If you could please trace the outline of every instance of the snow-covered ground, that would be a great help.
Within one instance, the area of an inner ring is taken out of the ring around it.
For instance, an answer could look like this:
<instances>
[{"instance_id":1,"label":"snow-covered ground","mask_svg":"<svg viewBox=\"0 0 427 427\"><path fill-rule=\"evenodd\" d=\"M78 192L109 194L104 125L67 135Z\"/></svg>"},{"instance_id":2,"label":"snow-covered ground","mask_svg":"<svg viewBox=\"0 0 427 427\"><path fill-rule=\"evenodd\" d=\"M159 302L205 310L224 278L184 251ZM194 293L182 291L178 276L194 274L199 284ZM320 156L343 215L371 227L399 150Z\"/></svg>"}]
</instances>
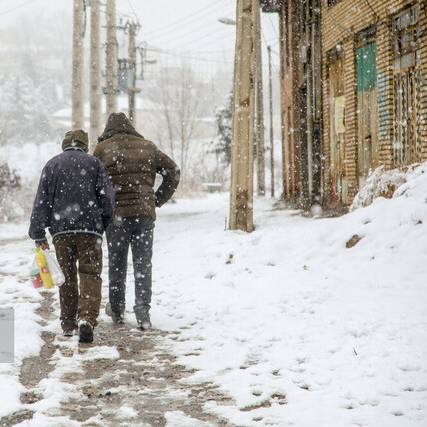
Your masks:
<instances>
[{"instance_id":1,"label":"snow-covered ground","mask_svg":"<svg viewBox=\"0 0 427 427\"><path fill-rule=\"evenodd\" d=\"M20 408L20 393L25 391L18 381L20 364L24 358L38 353L42 342L40 336L41 328L38 323L39 317L34 313L42 298L37 290L33 289L28 280L29 268L28 264L30 249L29 242L25 242L26 235L24 227L19 225L1 225L0 230L0 309L14 308L15 344L14 364L0 363L0 418L5 415Z\"/></svg>"},{"instance_id":2,"label":"snow-covered ground","mask_svg":"<svg viewBox=\"0 0 427 427\"><path fill-rule=\"evenodd\" d=\"M213 381L235 399L235 405L211 403L207 409L228 418L233 424L243 426L269 425L307 427L318 426L424 427L427 423L427 228L427 165L414 170L392 200L377 199L372 205L336 219L308 219L293 211L275 210L271 202L258 200L255 205L256 231L251 234L226 231L227 195L213 195L204 199L181 200L160 210L155 232L153 319L154 326L167 331L182 331L179 335L170 334L161 344L177 355L180 363L196 370L189 381ZM9 239L21 236L23 227L1 227L0 239L8 239L8 261L11 251L16 251L16 262L4 264L5 255L0 255L0 302L18 307L17 342L25 340L26 345L17 350L17 362L27 355L38 350L40 329L33 313L40 297L29 286L16 278L24 272L23 260L30 257L30 243L18 240L12 246ZM12 390L19 399L18 365L0 365L0 416L13 409ZM169 425L203 425L179 412L165 413ZM128 285L128 321L132 323L133 287ZM346 244L355 235L362 239L353 247L347 249ZM21 297L29 302L20 305Z\"/></svg>"}]
</instances>

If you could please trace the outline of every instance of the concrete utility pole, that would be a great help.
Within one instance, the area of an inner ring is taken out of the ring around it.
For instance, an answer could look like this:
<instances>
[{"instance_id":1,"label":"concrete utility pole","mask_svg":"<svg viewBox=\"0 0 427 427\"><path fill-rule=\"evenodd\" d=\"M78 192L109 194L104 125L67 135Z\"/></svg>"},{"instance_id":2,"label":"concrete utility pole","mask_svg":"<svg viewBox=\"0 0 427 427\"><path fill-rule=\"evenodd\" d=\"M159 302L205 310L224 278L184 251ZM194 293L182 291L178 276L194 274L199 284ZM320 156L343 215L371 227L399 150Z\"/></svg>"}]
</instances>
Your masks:
<instances>
[{"instance_id":1,"label":"concrete utility pole","mask_svg":"<svg viewBox=\"0 0 427 427\"><path fill-rule=\"evenodd\" d=\"M90 63L90 135L90 148L92 152L96 144L97 139L101 131L102 110L101 103L101 89L100 52L100 0L91 0L91 16Z\"/></svg>"},{"instance_id":2,"label":"concrete utility pole","mask_svg":"<svg viewBox=\"0 0 427 427\"><path fill-rule=\"evenodd\" d=\"M271 45L266 48L268 49L269 77L269 108L270 130L270 159L271 181L271 197L274 198L275 194L275 182L274 159L274 139L273 116L273 103L272 80L272 70L271 49Z\"/></svg>"},{"instance_id":3,"label":"concrete utility pole","mask_svg":"<svg viewBox=\"0 0 427 427\"><path fill-rule=\"evenodd\" d=\"M135 103L135 98L138 91L136 87L136 35L139 25L133 22L129 22L128 27L128 35L129 39L128 44L128 57L129 61L128 66L128 75L130 79L128 93L128 113L130 121L136 126Z\"/></svg>"},{"instance_id":4,"label":"concrete utility pole","mask_svg":"<svg viewBox=\"0 0 427 427\"><path fill-rule=\"evenodd\" d=\"M117 78L118 56L117 50L118 50L116 34L117 29L116 20L116 0L107 0L107 35L106 58L106 85L105 94L106 92L107 115L117 111L118 107L117 94Z\"/></svg>"},{"instance_id":5,"label":"concrete utility pole","mask_svg":"<svg viewBox=\"0 0 427 427\"><path fill-rule=\"evenodd\" d=\"M261 40L261 9L259 0L255 0L255 23L254 27L255 51L256 58L255 62L256 66L256 112L255 135L257 159L257 192L258 196L265 196L265 152L264 119L264 103L263 78L263 74Z\"/></svg>"},{"instance_id":6,"label":"concrete utility pole","mask_svg":"<svg viewBox=\"0 0 427 427\"><path fill-rule=\"evenodd\" d=\"M253 158L254 136L255 90L254 84L255 80L255 54L254 31L256 0L237 0L237 13L234 90L232 153L231 168L230 214L229 227L233 230L239 229L248 232L253 231Z\"/></svg>"},{"instance_id":7,"label":"concrete utility pole","mask_svg":"<svg viewBox=\"0 0 427 427\"><path fill-rule=\"evenodd\" d=\"M72 72L72 129L80 129L84 128L84 82L83 78L84 64L84 0L74 0L73 9L73 49Z\"/></svg>"}]
</instances>

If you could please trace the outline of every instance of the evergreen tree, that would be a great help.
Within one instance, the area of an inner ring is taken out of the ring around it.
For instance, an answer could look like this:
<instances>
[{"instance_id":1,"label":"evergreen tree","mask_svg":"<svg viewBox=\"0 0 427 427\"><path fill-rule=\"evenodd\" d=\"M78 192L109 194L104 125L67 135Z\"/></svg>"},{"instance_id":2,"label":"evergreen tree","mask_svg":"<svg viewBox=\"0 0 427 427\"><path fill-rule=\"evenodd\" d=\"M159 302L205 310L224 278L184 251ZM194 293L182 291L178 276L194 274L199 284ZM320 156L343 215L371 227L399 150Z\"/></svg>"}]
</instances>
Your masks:
<instances>
[{"instance_id":1,"label":"evergreen tree","mask_svg":"<svg viewBox=\"0 0 427 427\"><path fill-rule=\"evenodd\" d=\"M4 75L0 80L0 94L2 101L0 105L0 143L19 142L31 142L40 143L44 142L52 136L52 130L49 121L49 116L56 106L52 93L47 84L36 85L34 81L25 75L15 76Z\"/></svg>"},{"instance_id":2,"label":"evergreen tree","mask_svg":"<svg viewBox=\"0 0 427 427\"><path fill-rule=\"evenodd\" d=\"M233 96L231 92L227 97L225 106L217 110L216 114L217 134L217 139L213 142L214 147L213 151L218 155L220 155L223 161L227 165L229 165L231 161L231 153L232 131L232 110Z\"/></svg>"}]
</instances>

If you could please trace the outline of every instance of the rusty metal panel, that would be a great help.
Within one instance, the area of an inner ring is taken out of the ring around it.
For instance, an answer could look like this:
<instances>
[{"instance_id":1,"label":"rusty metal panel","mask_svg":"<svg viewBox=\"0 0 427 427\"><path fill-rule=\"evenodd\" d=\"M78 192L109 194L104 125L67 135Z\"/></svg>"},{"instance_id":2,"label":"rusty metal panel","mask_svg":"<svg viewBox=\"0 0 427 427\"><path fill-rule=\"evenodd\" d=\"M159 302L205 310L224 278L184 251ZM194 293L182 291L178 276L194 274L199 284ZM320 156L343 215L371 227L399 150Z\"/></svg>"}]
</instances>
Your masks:
<instances>
[{"instance_id":1,"label":"rusty metal panel","mask_svg":"<svg viewBox=\"0 0 427 427\"><path fill-rule=\"evenodd\" d=\"M420 12L419 5L415 5L403 11L393 19L393 48L394 70L393 82L394 116L393 139L394 163L398 165L410 164L420 160L420 150L421 144L420 137L421 131L418 117L420 109L421 78L419 68L420 63L419 52L419 22Z\"/></svg>"},{"instance_id":2,"label":"rusty metal panel","mask_svg":"<svg viewBox=\"0 0 427 427\"><path fill-rule=\"evenodd\" d=\"M419 160L419 141L417 113L418 107L419 78L417 78L419 73L415 70L409 70L402 73L395 74L394 79L394 114L395 118L394 125L394 139L393 144L395 156L395 164L400 165L414 163Z\"/></svg>"},{"instance_id":3,"label":"rusty metal panel","mask_svg":"<svg viewBox=\"0 0 427 427\"><path fill-rule=\"evenodd\" d=\"M331 162L331 181L332 197L335 202L345 202L347 198L347 192L348 186L345 179L345 106L344 83L344 71L343 73L344 62L343 57L338 58L335 56L334 61L330 63L328 68L329 76L329 89L330 97L329 101L330 107L330 140Z\"/></svg>"}]
</instances>

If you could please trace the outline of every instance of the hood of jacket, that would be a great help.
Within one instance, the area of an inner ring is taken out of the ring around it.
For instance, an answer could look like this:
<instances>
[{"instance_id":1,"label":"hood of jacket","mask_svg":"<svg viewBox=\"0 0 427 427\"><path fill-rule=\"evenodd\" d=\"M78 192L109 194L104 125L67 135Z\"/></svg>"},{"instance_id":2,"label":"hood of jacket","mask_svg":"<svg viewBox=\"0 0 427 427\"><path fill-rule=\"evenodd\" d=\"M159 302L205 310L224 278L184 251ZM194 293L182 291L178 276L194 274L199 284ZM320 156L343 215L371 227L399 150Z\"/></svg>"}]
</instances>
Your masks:
<instances>
[{"instance_id":1,"label":"hood of jacket","mask_svg":"<svg viewBox=\"0 0 427 427\"><path fill-rule=\"evenodd\" d=\"M123 134L132 135L143 139L142 135L137 132L129 120L124 113L112 113L109 117L102 135L98 138L98 142L101 142L110 138L117 134Z\"/></svg>"}]
</instances>

